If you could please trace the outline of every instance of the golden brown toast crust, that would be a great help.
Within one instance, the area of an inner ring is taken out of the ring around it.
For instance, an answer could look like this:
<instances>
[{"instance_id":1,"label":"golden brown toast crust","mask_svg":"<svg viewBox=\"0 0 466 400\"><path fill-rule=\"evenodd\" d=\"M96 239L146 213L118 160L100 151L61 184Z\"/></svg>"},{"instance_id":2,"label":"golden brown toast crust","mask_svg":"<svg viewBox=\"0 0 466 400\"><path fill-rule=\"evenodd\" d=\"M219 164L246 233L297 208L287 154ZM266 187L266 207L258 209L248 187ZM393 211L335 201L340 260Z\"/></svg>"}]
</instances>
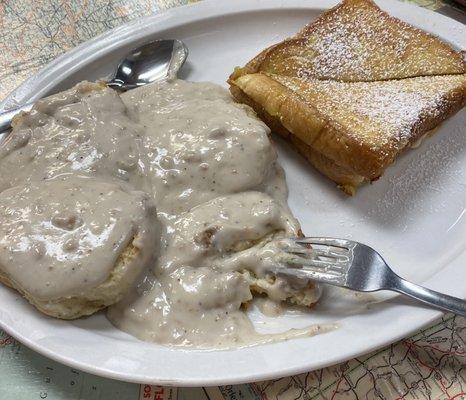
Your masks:
<instances>
[{"instance_id":1,"label":"golden brown toast crust","mask_svg":"<svg viewBox=\"0 0 466 400\"><path fill-rule=\"evenodd\" d=\"M322 154L318 152L294 135L283 126L278 118L271 115L262 107L248 96L240 89L232 84L230 91L237 101L248 105L253 108L261 119L271 128L272 132L277 133L292 144L293 147L320 172L336 183L342 191L349 195L354 195L357 187L368 180L367 179L348 170L342 167Z\"/></svg>"},{"instance_id":2,"label":"golden brown toast crust","mask_svg":"<svg viewBox=\"0 0 466 400\"><path fill-rule=\"evenodd\" d=\"M279 121L287 131L292 132L295 137L346 170L370 180L377 179L401 151L462 107L466 100L466 75L411 78L395 81L348 83L342 82L314 80L310 82L281 76L268 76L262 73L241 76L230 84L241 91L255 103L254 110L260 114L264 110ZM241 101L236 89L231 92Z\"/></svg>"},{"instance_id":3,"label":"golden brown toast crust","mask_svg":"<svg viewBox=\"0 0 466 400\"><path fill-rule=\"evenodd\" d=\"M264 50L244 67L235 71L231 78L236 80L240 75L263 72L301 78L312 77L320 79L331 79L351 82L384 80L433 75L445 75L466 73L466 62L461 52L455 50L436 37L391 16L381 10L372 0L344 0L342 3L322 14L293 37Z\"/></svg>"}]
</instances>

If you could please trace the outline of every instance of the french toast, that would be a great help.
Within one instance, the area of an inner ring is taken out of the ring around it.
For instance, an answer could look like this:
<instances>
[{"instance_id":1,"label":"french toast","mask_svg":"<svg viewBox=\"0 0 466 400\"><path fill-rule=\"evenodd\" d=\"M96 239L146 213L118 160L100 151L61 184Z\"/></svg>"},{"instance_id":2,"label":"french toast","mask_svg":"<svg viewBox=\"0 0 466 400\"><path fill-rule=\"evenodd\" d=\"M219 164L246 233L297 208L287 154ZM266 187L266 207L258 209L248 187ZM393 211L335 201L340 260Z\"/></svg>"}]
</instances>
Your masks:
<instances>
[{"instance_id":1,"label":"french toast","mask_svg":"<svg viewBox=\"0 0 466 400\"><path fill-rule=\"evenodd\" d=\"M266 49L253 59L243 68L238 68L232 76L232 80L241 75L262 72L301 78L312 77L320 79L331 79L350 82L361 81L374 81L432 75L445 75L466 73L466 64L462 52L456 51L447 44L431 34L418 29L384 12L371 0L344 0L338 5L322 14L293 37L285 40Z\"/></svg>"},{"instance_id":2,"label":"french toast","mask_svg":"<svg viewBox=\"0 0 466 400\"><path fill-rule=\"evenodd\" d=\"M436 38L390 16L381 10L370 0L344 0L341 4L325 13L292 38L266 49L242 68L236 68L229 79L231 93L240 102L250 105L273 130L283 136L312 164L322 173L337 183L342 190L352 195L360 184L378 179L399 154L464 106L466 99L466 69L462 54Z\"/></svg>"}]
</instances>

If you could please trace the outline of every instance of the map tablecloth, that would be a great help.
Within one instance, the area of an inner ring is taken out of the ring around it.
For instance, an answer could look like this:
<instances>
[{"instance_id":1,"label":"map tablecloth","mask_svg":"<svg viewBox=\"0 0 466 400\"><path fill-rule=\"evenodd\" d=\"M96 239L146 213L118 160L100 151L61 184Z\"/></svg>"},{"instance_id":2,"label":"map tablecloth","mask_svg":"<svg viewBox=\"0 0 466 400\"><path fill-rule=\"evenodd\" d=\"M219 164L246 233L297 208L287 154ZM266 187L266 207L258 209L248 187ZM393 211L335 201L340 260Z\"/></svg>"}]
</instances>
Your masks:
<instances>
[{"instance_id":1,"label":"map tablecloth","mask_svg":"<svg viewBox=\"0 0 466 400\"><path fill-rule=\"evenodd\" d=\"M38 399L61 400L224 400L256 400L326 399L330 400L377 399L391 400L404 399L429 400L466 399L466 319L448 314L434 324L409 338L383 349L338 365L304 374L264 382L211 388L172 388L126 383L98 377L61 365L34 352L19 343L0 330L0 400L25 400ZM187 0L0 0L0 100L24 80L60 54L86 40L132 19L184 4ZM465 10L449 2L437 0L416 0L417 4L465 22Z\"/></svg>"}]
</instances>

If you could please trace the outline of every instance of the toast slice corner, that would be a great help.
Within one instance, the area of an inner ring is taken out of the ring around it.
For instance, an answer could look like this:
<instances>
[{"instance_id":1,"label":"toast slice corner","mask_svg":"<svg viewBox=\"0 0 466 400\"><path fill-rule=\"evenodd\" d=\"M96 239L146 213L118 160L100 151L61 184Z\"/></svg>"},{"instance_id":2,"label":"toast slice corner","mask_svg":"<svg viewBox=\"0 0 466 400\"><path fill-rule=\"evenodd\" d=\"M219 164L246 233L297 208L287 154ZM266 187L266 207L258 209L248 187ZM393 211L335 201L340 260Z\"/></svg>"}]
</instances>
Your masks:
<instances>
[{"instance_id":1,"label":"toast slice corner","mask_svg":"<svg viewBox=\"0 0 466 400\"><path fill-rule=\"evenodd\" d=\"M431 34L414 27L390 15L381 9L371 0L343 0L339 5L323 13L294 36L266 49L244 66L235 70L230 79L234 80L241 75L262 72L300 78L330 79L349 82L386 80L422 76L459 74L466 73L466 64L464 53L455 50L448 44Z\"/></svg>"}]
</instances>

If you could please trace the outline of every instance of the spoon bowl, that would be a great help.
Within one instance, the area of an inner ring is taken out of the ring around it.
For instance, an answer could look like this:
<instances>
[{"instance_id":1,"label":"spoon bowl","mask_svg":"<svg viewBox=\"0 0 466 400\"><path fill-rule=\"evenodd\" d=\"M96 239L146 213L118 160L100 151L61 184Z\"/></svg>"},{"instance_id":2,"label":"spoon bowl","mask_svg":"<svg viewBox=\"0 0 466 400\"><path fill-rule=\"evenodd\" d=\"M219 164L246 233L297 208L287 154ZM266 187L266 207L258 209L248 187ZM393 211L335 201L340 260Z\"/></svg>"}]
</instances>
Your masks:
<instances>
[{"instance_id":1,"label":"spoon bowl","mask_svg":"<svg viewBox=\"0 0 466 400\"><path fill-rule=\"evenodd\" d=\"M107 84L113 88L117 88L123 90L128 90L154 82L162 79L173 78L184 63L188 55L188 50L184 43L176 39L174 40L157 40L143 45L134 50L129 54L119 63L114 78Z\"/></svg>"}]
</instances>

